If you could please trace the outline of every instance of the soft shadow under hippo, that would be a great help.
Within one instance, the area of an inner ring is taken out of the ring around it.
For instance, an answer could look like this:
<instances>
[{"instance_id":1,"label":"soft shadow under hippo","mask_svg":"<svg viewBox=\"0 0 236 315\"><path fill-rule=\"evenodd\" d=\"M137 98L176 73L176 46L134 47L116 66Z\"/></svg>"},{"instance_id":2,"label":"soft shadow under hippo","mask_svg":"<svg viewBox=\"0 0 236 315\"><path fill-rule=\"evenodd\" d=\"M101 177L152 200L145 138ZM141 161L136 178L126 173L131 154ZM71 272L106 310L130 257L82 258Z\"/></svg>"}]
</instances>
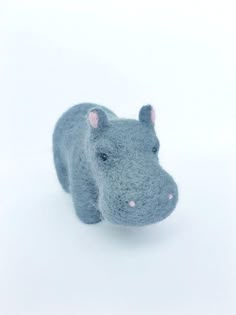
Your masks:
<instances>
[{"instance_id":1,"label":"soft shadow under hippo","mask_svg":"<svg viewBox=\"0 0 236 315\"><path fill-rule=\"evenodd\" d=\"M140 226L154 223L165 219L175 208L178 197L177 186L172 177L160 166L158 158L159 144L154 128L155 116L154 109L149 105L143 106L139 113L139 120L127 119L121 119L108 109L100 105L84 103L73 107L64 113L57 123L53 135L53 146L54 160L58 178L64 190L71 193L75 209L78 216L84 223L91 224L106 219L112 223L130 226Z\"/></svg>"}]
</instances>

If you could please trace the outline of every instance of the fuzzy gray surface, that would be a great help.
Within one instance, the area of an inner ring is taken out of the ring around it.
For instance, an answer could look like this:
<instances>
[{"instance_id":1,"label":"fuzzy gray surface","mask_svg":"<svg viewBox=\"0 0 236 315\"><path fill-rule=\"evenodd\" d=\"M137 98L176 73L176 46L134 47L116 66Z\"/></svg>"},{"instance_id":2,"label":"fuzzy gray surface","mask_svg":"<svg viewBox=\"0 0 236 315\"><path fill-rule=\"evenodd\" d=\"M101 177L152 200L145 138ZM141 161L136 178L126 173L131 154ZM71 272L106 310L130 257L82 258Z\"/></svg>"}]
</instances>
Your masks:
<instances>
[{"instance_id":1,"label":"fuzzy gray surface","mask_svg":"<svg viewBox=\"0 0 236 315\"><path fill-rule=\"evenodd\" d=\"M104 219L116 224L132 226L140 226L154 223L165 219L175 208L178 198L177 186L172 177L160 166L158 158L159 144L154 128L153 108L149 105L143 106L139 113L139 120L129 119L119 119L115 114L105 107L94 104L84 103L72 107L61 116L56 125L53 136L53 148L55 167L59 181L65 191L71 193L76 213L83 222L88 224L97 223Z\"/></svg>"}]
</instances>

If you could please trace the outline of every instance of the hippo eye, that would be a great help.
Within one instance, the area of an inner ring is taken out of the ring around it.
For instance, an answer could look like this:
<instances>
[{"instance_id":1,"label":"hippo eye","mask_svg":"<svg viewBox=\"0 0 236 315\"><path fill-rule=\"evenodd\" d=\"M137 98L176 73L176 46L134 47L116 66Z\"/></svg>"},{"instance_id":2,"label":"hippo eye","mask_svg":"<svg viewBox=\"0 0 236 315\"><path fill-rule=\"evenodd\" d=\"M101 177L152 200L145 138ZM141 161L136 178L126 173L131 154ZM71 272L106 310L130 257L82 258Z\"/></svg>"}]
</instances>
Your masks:
<instances>
[{"instance_id":1,"label":"hippo eye","mask_svg":"<svg viewBox=\"0 0 236 315\"><path fill-rule=\"evenodd\" d=\"M108 159L108 155L104 153L99 153L98 155L101 159L102 161L106 161Z\"/></svg>"},{"instance_id":2,"label":"hippo eye","mask_svg":"<svg viewBox=\"0 0 236 315\"><path fill-rule=\"evenodd\" d=\"M152 152L155 153L158 151L157 147L155 145L152 149Z\"/></svg>"}]
</instances>

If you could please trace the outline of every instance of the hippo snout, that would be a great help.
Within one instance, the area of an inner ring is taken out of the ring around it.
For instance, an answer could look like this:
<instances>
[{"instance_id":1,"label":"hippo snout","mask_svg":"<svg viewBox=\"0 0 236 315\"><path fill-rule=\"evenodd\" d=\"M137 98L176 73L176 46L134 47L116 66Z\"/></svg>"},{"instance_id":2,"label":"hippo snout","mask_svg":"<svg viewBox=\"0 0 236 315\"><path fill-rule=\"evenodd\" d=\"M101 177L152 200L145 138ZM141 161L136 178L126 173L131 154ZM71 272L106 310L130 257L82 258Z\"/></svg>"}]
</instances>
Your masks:
<instances>
[{"instance_id":1,"label":"hippo snout","mask_svg":"<svg viewBox=\"0 0 236 315\"><path fill-rule=\"evenodd\" d=\"M118 192L119 183L109 185L109 189L112 185L113 194L109 194L110 189L106 191L105 189L100 200L100 207L105 218L112 223L131 226L138 225L140 226L155 223L164 219L170 215L175 208L178 198L178 193L177 186L172 177L166 172L162 170L160 175L155 180L148 178L143 180L147 182L138 188L132 189L130 184L128 188Z\"/></svg>"}]
</instances>

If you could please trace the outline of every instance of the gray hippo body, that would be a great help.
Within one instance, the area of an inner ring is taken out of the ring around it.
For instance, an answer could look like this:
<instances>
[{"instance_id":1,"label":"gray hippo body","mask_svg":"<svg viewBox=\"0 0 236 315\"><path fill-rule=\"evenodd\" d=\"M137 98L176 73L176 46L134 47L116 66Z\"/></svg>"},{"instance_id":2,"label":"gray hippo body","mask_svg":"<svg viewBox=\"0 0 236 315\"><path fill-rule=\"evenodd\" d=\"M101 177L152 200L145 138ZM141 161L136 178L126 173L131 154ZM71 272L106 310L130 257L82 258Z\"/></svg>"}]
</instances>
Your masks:
<instances>
[{"instance_id":1,"label":"gray hippo body","mask_svg":"<svg viewBox=\"0 0 236 315\"><path fill-rule=\"evenodd\" d=\"M177 187L172 177L160 166L158 157L159 143L154 130L154 111L151 105L143 106L139 113L139 120L127 119L119 119L115 114L105 107L94 104L84 103L71 108L63 114L56 124L53 136L53 145L54 161L58 178L64 190L71 193L75 209L78 216L84 223L90 224L99 222L104 218L112 223L131 226L140 226L157 222L167 217L175 208L178 197Z\"/></svg>"}]
</instances>

